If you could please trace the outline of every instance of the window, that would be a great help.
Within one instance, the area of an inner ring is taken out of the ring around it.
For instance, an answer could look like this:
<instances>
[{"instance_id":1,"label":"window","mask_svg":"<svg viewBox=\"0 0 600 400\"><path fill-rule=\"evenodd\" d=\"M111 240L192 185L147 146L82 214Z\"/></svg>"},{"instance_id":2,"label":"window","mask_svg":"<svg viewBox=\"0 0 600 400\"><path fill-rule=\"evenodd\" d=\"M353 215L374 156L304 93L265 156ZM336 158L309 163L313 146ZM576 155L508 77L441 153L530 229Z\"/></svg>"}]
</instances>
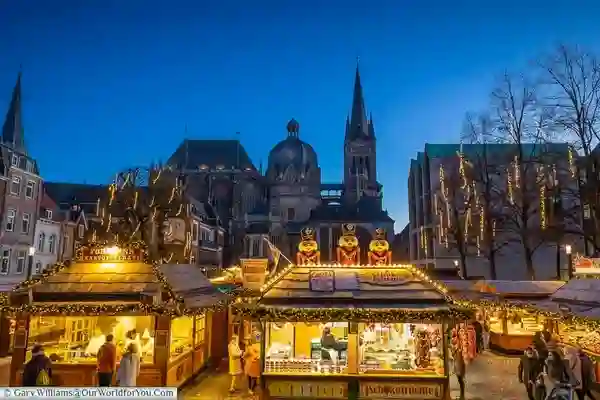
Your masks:
<instances>
[{"instance_id":1,"label":"window","mask_svg":"<svg viewBox=\"0 0 600 400\"><path fill-rule=\"evenodd\" d=\"M30 214L28 213L23 213L22 218L22 222L21 233L25 234L29 233L30 221Z\"/></svg>"},{"instance_id":2,"label":"window","mask_svg":"<svg viewBox=\"0 0 600 400\"><path fill-rule=\"evenodd\" d=\"M199 228L198 223L197 221L193 221L192 224L192 239L193 243L197 243L198 239L198 232Z\"/></svg>"},{"instance_id":3,"label":"window","mask_svg":"<svg viewBox=\"0 0 600 400\"><path fill-rule=\"evenodd\" d=\"M85 226L81 224L78 227L78 234L79 238L83 238L84 236L85 230Z\"/></svg>"},{"instance_id":4,"label":"window","mask_svg":"<svg viewBox=\"0 0 600 400\"><path fill-rule=\"evenodd\" d=\"M10 191L11 194L17 196L20 194L21 186L21 178L17 176L12 177L12 181Z\"/></svg>"},{"instance_id":5,"label":"window","mask_svg":"<svg viewBox=\"0 0 600 400\"><path fill-rule=\"evenodd\" d=\"M38 251L42 252L44 251L45 243L45 232L44 234L43 232L39 234L38 239L38 246L37 244Z\"/></svg>"},{"instance_id":6,"label":"window","mask_svg":"<svg viewBox=\"0 0 600 400\"><path fill-rule=\"evenodd\" d=\"M171 320L171 332L170 355L171 360L180 356L193 350L193 317L187 316L182 316Z\"/></svg>"},{"instance_id":7,"label":"window","mask_svg":"<svg viewBox=\"0 0 600 400\"><path fill-rule=\"evenodd\" d=\"M0 274L6 275L9 271L10 263L10 251L11 250L7 249L2 251L1 255L0 268Z\"/></svg>"},{"instance_id":8,"label":"window","mask_svg":"<svg viewBox=\"0 0 600 400\"><path fill-rule=\"evenodd\" d=\"M14 209L8 209L7 212L6 216L5 229L7 231L11 231L11 233L14 229L15 218L16 212Z\"/></svg>"},{"instance_id":9,"label":"window","mask_svg":"<svg viewBox=\"0 0 600 400\"><path fill-rule=\"evenodd\" d=\"M25 197L29 199L33 199L35 196L35 182L28 179L25 191Z\"/></svg>"},{"instance_id":10,"label":"window","mask_svg":"<svg viewBox=\"0 0 600 400\"><path fill-rule=\"evenodd\" d=\"M19 159L18 155L14 154L12 154L11 161L11 166L17 167L19 164Z\"/></svg>"},{"instance_id":11,"label":"window","mask_svg":"<svg viewBox=\"0 0 600 400\"><path fill-rule=\"evenodd\" d=\"M27 252L24 250L19 250L17 253L17 260L16 273L21 274L24 272L25 268L25 263Z\"/></svg>"},{"instance_id":12,"label":"window","mask_svg":"<svg viewBox=\"0 0 600 400\"><path fill-rule=\"evenodd\" d=\"M56 235L54 234L52 234L49 239L48 244L49 248L49 252L53 254L55 253L56 241Z\"/></svg>"},{"instance_id":13,"label":"window","mask_svg":"<svg viewBox=\"0 0 600 400\"><path fill-rule=\"evenodd\" d=\"M35 274L40 274L42 271L42 263L39 261L37 261L35 265L34 275Z\"/></svg>"},{"instance_id":14,"label":"window","mask_svg":"<svg viewBox=\"0 0 600 400\"><path fill-rule=\"evenodd\" d=\"M52 210L46 209L44 214L46 219L50 219L51 221L53 214Z\"/></svg>"},{"instance_id":15,"label":"window","mask_svg":"<svg viewBox=\"0 0 600 400\"><path fill-rule=\"evenodd\" d=\"M195 347L197 347L205 342L206 337L205 333L206 323L206 314L202 314L204 315L195 316L195 326L194 343Z\"/></svg>"},{"instance_id":16,"label":"window","mask_svg":"<svg viewBox=\"0 0 600 400\"><path fill-rule=\"evenodd\" d=\"M290 220L294 220L295 218L295 209L293 208L288 208L288 214L287 219Z\"/></svg>"}]
</instances>

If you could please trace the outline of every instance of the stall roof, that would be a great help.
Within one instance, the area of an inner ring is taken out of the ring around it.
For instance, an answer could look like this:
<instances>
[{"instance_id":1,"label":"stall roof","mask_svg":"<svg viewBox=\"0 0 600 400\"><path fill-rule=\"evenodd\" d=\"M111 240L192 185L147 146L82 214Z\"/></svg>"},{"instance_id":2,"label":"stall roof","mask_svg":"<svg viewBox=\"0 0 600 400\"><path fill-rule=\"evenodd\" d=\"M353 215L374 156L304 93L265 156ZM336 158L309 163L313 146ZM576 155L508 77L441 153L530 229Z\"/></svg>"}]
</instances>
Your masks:
<instances>
[{"instance_id":1,"label":"stall roof","mask_svg":"<svg viewBox=\"0 0 600 400\"><path fill-rule=\"evenodd\" d=\"M221 301L225 301L228 297L217 289L196 265L180 264L168 264L159 266L161 272L169 283L174 293L182 298L186 308L202 308L211 306Z\"/></svg>"},{"instance_id":2,"label":"stall roof","mask_svg":"<svg viewBox=\"0 0 600 400\"><path fill-rule=\"evenodd\" d=\"M363 302L398 303L442 303L446 301L446 296L429 283L422 280L408 267L358 267L354 268L327 266L310 267L306 266L298 266L293 268L268 290L263 298L264 304L282 302L286 303L298 301L341 302L354 304Z\"/></svg>"},{"instance_id":3,"label":"stall roof","mask_svg":"<svg viewBox=\"0 0 600 400\"><path fill-rule=\"evenodd\" d=\"M562 303L577 303L594 304L600 307L600 280L596 279L572 279L553 294L550 298L554 301Z\"/></svg>"},{"instance_id":4,"label":"stall roof","mask_svg":"<svg viewBox=\"0 0 600 400\"><path fill-rule=\"evenodd\" d=\"M458 281L443 281L449 291L450 295L455 298L472 301L480 300L485 298L502 297L524 298L529 297L543 297L550 296L562 287L566 283L562 281L516 281L498 280Z\"/></svg>"}]
</instances>

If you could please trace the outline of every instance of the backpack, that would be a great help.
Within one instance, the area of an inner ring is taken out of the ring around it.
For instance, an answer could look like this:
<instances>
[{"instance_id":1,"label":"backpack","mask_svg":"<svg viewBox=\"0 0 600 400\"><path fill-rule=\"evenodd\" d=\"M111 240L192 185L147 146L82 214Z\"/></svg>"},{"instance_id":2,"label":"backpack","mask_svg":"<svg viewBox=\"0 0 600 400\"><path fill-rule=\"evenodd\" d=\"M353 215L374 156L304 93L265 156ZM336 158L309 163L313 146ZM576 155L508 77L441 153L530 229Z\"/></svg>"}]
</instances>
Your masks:
<instances>
[{"instance_id":1,"label":"backpack","mask_svg":"<svg viewBox=\"0 0 600 400\"><path fill-rule=\"evenodd\" d=\"M50 378L46 369L42 369L38 374L36 380L36 386L50 386L51 383Z\"/></svg>"}]
</instances>

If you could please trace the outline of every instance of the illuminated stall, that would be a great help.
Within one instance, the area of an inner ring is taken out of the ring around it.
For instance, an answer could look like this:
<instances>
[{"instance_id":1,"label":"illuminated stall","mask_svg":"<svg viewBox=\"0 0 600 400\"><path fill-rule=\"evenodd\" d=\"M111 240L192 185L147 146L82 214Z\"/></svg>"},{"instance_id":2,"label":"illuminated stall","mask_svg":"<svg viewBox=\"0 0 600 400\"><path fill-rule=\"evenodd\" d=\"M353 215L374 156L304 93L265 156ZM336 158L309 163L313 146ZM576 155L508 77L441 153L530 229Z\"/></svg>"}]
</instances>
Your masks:
<instances>
[{"instance_id":1,"label":"illuminated stall","mask_svg":"<svg viewBox=\"0 0 600 400\"><path fill-rule=\"evenodd\" d=\"M239 311L256 321L262 321L262 347L264 392L271 398L318 398L339 399L357 397L361 399L392 398L447 399L449 371L446 343L442 336L449 325L467 318L467 313L453 308L449 303L445 287L427 278L423 273L409 265L319 265L292 266L266 284L262 298L257 304L243 306Z\"/></svg>"},{"instance_id":2,"label":"illuminated stall","mask_svg":"<svg viewBox=\"0 0 600 400\"><path fill-rule=\"evenodd\" d=\"M130 248L105 248L98 246L78 248L76 263L56 265L53 269L16 287L11 295L8 309L16 318L15 342L11 370L11 385L20 385L23 365L31 356L30 351L34 344L41 344L53 363L53 384L57 386L88 386L96 384L96 355L108 334L112 334L120 356L131 341L136 343L141 356L141 370L137 383L141 386L180 386L206 365L210 355L211 321L213 313L225 305L227 297L216 290L199 269L191 265L177 264L154 265L147 263L143 245L137 245Z\"/></svg>"},{"instance_id":3,"label":"illuminated stall","mask_svg":"<svg viewBox=\"0 0 600 400\"><path fill-rule=\"evenodd\" d=\"M550 296L565 284L561 281L519 281L483 280L471 284L447 281L445 282L453 298L464 302L474 308L479 317L488 321L490 328L490 347L506 353L516 353L520 354L531 344L535 333L545 330L553 331L554 318L548 318L538 311L543 305L550 302Z\"/></svg>"}]
</instances>

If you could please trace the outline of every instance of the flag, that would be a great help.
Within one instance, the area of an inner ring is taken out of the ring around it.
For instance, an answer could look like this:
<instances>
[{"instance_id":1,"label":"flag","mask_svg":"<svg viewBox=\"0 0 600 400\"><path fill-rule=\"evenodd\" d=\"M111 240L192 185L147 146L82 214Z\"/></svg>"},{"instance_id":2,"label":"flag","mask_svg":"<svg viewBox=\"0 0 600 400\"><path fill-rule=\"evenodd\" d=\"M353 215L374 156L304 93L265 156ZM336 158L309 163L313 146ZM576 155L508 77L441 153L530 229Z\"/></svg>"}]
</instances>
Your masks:
<instances>
[{"instance_id":1,"label":"flag","mask_svg":"<svg viewBox=\"0 0 600 400\"><path fill-rule=\"evenodd\" d=\"M264 238L268 246L271 253L272 260L274 264L274 265L273 269L276 270L281 256L281 252L275 245L271 243L268 239Z\"/></svg>"}]
</instances>

